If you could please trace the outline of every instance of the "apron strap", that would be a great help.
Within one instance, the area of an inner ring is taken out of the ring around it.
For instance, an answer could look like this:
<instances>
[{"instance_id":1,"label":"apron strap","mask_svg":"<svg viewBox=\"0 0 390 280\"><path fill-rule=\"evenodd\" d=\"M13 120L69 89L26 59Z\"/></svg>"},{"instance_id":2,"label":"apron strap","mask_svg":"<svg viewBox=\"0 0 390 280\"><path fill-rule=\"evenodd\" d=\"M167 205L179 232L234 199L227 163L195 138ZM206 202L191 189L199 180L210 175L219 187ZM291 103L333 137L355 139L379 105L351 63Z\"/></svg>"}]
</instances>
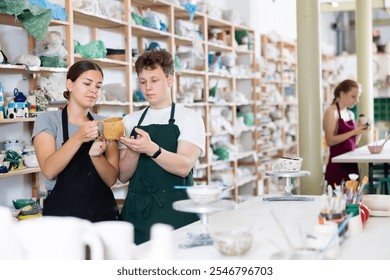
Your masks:
<instances>
[{"instance_id":1,"label":"apron strap","mask_svg":"<svg viewBox=\"0 0 390 280\"><path fill-rule=\"evenodd\" d=\"M336 103L337 109L338 111L339 119L341 119L341 115L339 105L337 101Z\"/></svg>"},{"instance_id":2,"label":"apron strap","mask_svg":"<svg viewBox=\"0 0 390 280\"><path fill-rule=\"evenodd\" d=\"M140 118L138 123L137 126L140 126L145 117L147 112L150 107L149 105L145 110L141 116L141 118Z\"/></svg>"},{"instance_id":3,"label":"apron strap","mask_svg":"<svg viewBox=\"0 0 390 280\"><path fill-rule=\"evenodd\" d=\"M174 116L175 114L175 103L173 102L171 107L170 118L168 123L170 124L174 124L175 122ZM141 116L137 125L137 126L141 126L142 123L150 106L148 106L145 110Z\"/></svg>"},{"instance_id":4,"label":"apron strap","mask_svg":"<svg viewBox=\"0 0 390 280\"><path fill-rule=\"evenodd\" d=\"M62 113L62 125L63 137L63 141L62 145L69 139L68 122L67 105L63 108ZM87 115L87 116L90 121L94 119L90 113L89 111Z\"/></svg>"},{"instance_id":5,"label":"apron strap","mask_svg":"<svg viewBox=\"0 0 390 280\"><path fill-rule=\"evenodd\" d=\"M169 124L174 124L175 122L174 116L175 114L175 104L173 101L171 108L171 113L170 115Z\"/></svg>"}]
</instances>

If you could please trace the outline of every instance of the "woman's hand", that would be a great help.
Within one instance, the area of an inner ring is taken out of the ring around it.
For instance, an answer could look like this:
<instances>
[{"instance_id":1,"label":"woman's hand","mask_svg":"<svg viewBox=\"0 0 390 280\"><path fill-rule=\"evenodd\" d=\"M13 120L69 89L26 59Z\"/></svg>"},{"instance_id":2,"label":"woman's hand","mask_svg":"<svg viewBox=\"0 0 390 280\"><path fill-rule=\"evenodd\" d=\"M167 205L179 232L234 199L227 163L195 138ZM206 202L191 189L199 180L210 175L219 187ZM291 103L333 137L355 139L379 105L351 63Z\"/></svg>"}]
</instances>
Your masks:
<instances>
[{"instance_id":1,"label":"woman's hand","mask_svg":"<svg viewBox=\"0 0 390 280\"><path fill-rule=\"evenodd\" d=\"M106 150L110 143L111 142L106 140L99 138L95 140L91 147L89 151L89 155L92 157L96 157L102 155Z\"/></svg>"},{"instance_id":2,"label":"woman's hand","mask_svg":"<svg viewBox=\"0 0 390 280\"><path fill-rule=\"evenodd\" d=\"M356 132L356 136L357 135L367 134L371 129L371 126L370 126L366 124L360 124L358 121L358 125L356 129L355 128Z\"/></svg>"},{"instance_id":3,"label":"woman's hand","mask_svg":"<svg viewBox=\"0 0 390 280\"><path fill-rule=\"evenodd\" d=\"M75 135L80 141L84 143L87 142L97 139L98 135L99 137L98 122L94 120L92 121L88 121L84 123L80 126L80 128Z\"/></svg>"}]
</instances>

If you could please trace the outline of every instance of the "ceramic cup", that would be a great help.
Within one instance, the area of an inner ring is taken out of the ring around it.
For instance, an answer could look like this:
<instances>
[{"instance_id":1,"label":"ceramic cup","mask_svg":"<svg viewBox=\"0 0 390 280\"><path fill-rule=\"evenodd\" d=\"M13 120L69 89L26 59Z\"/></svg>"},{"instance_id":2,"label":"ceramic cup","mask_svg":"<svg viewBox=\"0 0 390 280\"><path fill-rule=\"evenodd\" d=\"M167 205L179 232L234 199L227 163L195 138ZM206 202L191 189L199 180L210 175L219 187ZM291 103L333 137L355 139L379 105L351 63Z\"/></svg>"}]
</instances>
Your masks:
<instances>
[{"instance_id":1,"label":"ceramic cup","mask_svg":"<svg viewBox=\"0 0 390 280\"><path fill-rule=\"evenodd\" d=\"M100 124L102 124L102 130L103 138L106 140L117 140L121 137L125 135L125 130L124 126L123 119L122 117L111 117L98 122Z\"/></svg>"},{"instance_id":2,"label":"ceramic cup","mask_svg":"<svg viewBox=\"0 0 390 280\"><path fill-rule=\"evenodd\" d=\"M94 231L91 222L73 217L64 217L46 216L44 217L25 220L18 223L15 228L16 237L20 245L23 249L25 259L36 260L42 260L46 259L55 260L83 260L87 258L87 245L90 249L90 257L94 260L100 260L104 259L104 247L99 237Z\"/></svg>"},{"instance_id":3,"label":"ceramic cup","mask_svg":"<svg viewBox=\"0 0 390 280\"><path fill-rule=\"evenodd\" d=\"M302 166L303 158L299 157L297 158L293 158L281 157L283 158L279 158L277 163L272 166L272 171L282 172L284 171L289 172L293 172L300 171Z\"/></svg>"},{"instance_id":4,"label":"ceramic cup","mask_svg":"<svg viewBox=\"0 0 390 280\"><path fill-rule=\"evenodd\" d=\"M359 214L355 216L354 216L349 220L348 227L348 236L353 236L358 235L363 232L363 226L362 219L359 212Z\"/></svg>"},{"instance_id":5,"label":"ceramic cup","mask_svg":"<svg viewBox=\"0 0 390 280\"><path fill-rule=\"evenodd\" d=\"M98 234L102 240L104 244L104 258L108 260L118 260L135 259L134 250L135 245L133 242L134 232L134 228L132 224L128 222L122 221L101 221L93 224L94 229Z\"/></svg>"}]
</instances>

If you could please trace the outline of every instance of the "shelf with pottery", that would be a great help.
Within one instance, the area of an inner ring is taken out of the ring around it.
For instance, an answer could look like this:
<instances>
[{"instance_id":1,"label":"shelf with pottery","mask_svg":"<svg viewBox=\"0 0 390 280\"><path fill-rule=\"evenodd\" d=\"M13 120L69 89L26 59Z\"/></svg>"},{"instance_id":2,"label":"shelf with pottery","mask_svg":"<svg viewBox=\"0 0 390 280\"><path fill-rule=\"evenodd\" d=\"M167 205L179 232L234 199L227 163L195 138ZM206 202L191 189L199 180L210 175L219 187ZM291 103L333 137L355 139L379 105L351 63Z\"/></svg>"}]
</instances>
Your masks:
<instances>
[{"instance_id":1,"label":"shelf with pottery","mask_svg":"<svg viewBox=\"0 0 390 280\"><path fill-rule=\"evenodd\" d=\"M6 14L0 13L0 21L2 25L6 25L19 27L23 27L23 26L20 22L15 19L15 16ZM69 25L69 22L67 21L56 20L52 19L49 24L51 26L65 26Z\"/></svg>"},{"instance_id":2,"label":"shelf with pottery","mask_svg":"<svg viewBox=\"0 0 390 280\"><path fill-rule=\"evenodd\" d=\"M0 120L0 124L9 124L18 123L31 122L35 122L36 118L15 118L13 119L4 119Z\"/></svg>"},{"instance_id":3,"label":"shelf with pottery","mask_svg":"<svg viewBox=\"0 0 390 280\"><path fill-rule=\"evenodd\" d=\"M78 31L74 25L90 26L91 39L98 39L98 30L102 29L124 34L126 54L122 59L113 59L105 58L92 60L103 67L121 69L125 72L126 102L119 102L103 101L95 107L97 108L106 106L125 107L129 112L147 106L147 102L134 102L131 97L132 73L134 74L134 62L131 58L131 47L138 48L140 54L144 49L146 40L163 41L169 51L175 52L175 46L183 46L192 47L193 39L175 33L175 19L182 20L188 20L189 14L184 8L166 1L157 0L151 1L127 0L123 1L125 11L131 11L133 6L144 12L148 7L154 12L161 13L168 18L167 31L159 30L135 24L129 13L125 13L123 21L90 14L77 8L67 11L72 22L67 23L73 33L67 32L67 48L70 54L69 64L85 58L73 53L73 44L73 40ZM210 108L228 105L233 113L232 124L235 120L237 106L242 107L254 106L254 99L247 103L235 104L210 104L208 93L210 79L228 79L232 85L231 89L235 91L235 82L241 80L250 80L255 78L248 75L234 76L228 73L208 73L207 56L209 52L235 53L239 55L251 55L253 50L233 49L233 38L225 38L225 44L220 44L209 38L208 31L214 28L222 29L226 33L234 34L234 30L245 30L249 28L242 26L234 26L228 21L214 18L202 13L194 12L195 22L199 23L201 32L205 35L201 45L205 52L205 67L201 69L184 69L176 71L176 76L180 78L194 77L203 80L203 94L202 98L193 103L185 101L181 103L186 106L204 111L204 119L210 123ZM208 156L206 160L195 168L208 170L212 166L220 165L221 163L212 162ZM207 148L209 146L212 135L206 125ZM233 168L232 174L235 174L236 160L226 162ZM247 129L242 133L256 133L251 129ZM176 100L178 92L173 90L174 101ZM208 173L205 178L210 184L210 174ZM233 143L237 144L237 140L234 140L234 136L226 136L232 138ZM212 150L208 148L205 155L210 154ZM24 67L20 67L20 71L24 71Z\"/></svg>"},{"instance_id":4,"label":"shelf with pottery","mask_svg":"<svg viewBox=\"0 0 390 280\"><path fill-rule=\"evenodd\" d=\"M120 96L116 96L106 100L106 95L102 96L102 101L96 104L93 111L99 114L111 114L112 111L117 111L117 114L126 114L132 112L133 108L133 104L131 92L131 84L132 62L130 42L131 33L130 14L123 11L130 11L130 0L123 0L121 6L120 13L113 13L111 9L107 8L102 14L95 14L86 7L73 7L70 13L72 31L69 35L69 40L83 42L88 39L88 44L94 41L102 41L105 48L119 49L124 50L124 54L116 55L108 55L104 57L86 58L78 53L71 52L71 61L76 62L87 59L92 61L99 65L105 71L113 71L106 75L112 75L116 79L109 82L105 82L105 86L115 83L119 84L123 89ZM115 40L110 39L109 35L114 36Z\"/></svg>"},{"instance_id":5,"label":"shelf with pottery","mask_svg":"<svg viewBox=\"0 0 390 280\"><path fill-rule=\"evenodd\" d=\"M261 45L261 60L257 67L261 74L258 80L258 99L263 102L257 106L256 123L258 128L257 135L260 140L256 142L259 159L266 157L267 161L261 161L258 167L259 179L263 181L264 189L264 193L269 193L270 181L269 177L265 175L265 171L270 169L273 160L281 155L281 150L284 145L275 145L275 138L282 139L282 129L284 106L284 101L282 98L283 83L282 76L282 66L283 62L281 58L281 44L276 38L265 35L261 35L260 39ZM279 96L278 100L275 99Z\"/></svg>"},{"instance_id":6,"label":"shelf with pottery","mask_svg":"<svg viewBox=\"0 0 390 280\"><path fill-rule=\"evenodd\" d=\"M0 80L2 80L1 76L2 74L19 75L24 75L23 80L27 81L29 90L34 90L37 86L37 79L43 74L67 73L67 68L63 67L27 66L24 65L0 64ZM37 197L39 190L39 180L40 168L38 167L31 168L23 167L23 168L0 174L0 179L9 178L28 175L32 176L31 181L31 193L32 197ZM26 39L25 42L28 54L36 54L34 49L37 45L37 40L30 35L24 28L22 24L16 21L15 16L12 15L0 14L0 21L1 25L13 26L19 28L22 32ZM0 125L14 125L28 123L28 129L25 125L21 128L23 129L22 134L31 135L33 126L36 118L21 118L7 119L0 120ZM68 36L70 33L71 23L68 21L56 20L52 19L48 26L48 31L55 30ZM71 5L71 0L64 0L63 3L66 12L69 13ZM71 42L67 36L65 40L65 48L68 52L72 47ZM68 55L67 62L68 66L71 60ZM9 84L5 86L12 88L16 87ZM8 79L2 82L4 84ZM19 126L16 126L19 131ZM2 130L4 134L3 127Z\"/></svg>"},{"instance_id":7,"label":"shelf with pottery","mask_svg":"<svg viewBox=\"0 0 390 280\"><path fill-rule=\"evenodd\" d=\"M28 68L24 65L1 64L0 64L0 72L11 73L9 72L23 74L27 74L27 72L30 72L30 74L40 73L44 74L49 73L67 73L67 68L44 67L28 67Z\"/></svg>"},{"instance_id":8,"label":"shelf with pottery","mask_svg":"<svg viewBox=\"0 0 390 280\"><path fill-rule=\"evenodd\" d=\"M125 61L118 60L106 58L96 58L94 59L88 59L94 62L100 66L103 67L124 67L129 65L129 63ZM83 57L81 55L75 54L74 55L74 61L77 62L83 60L87 59Z\"/></svg>"},{"instance_id":9,"label":"shelf with pottery","mask_svg":"<svg viewBox=\"0 0 390 280\"><path fill-rule=\"evenodd\" d=\"M0 179L5 178L16 176L24 175L28 174L37 173L41 171L39 167L31 168L24 167L24 168L17 170L10 171L7 173L0 173Z\"/></svg>"},{"instance_id":10,"label":"shelf with pottery","mask_svg":"<svg viewBox=\"0 0 390 280\"><path fill-rule=\"evenodd\" d=\"M337 77L336 60L335 56L330 55L322 54L321 58L322 66L322 108L324 112L328 106L330 106L333 100L333 93L334 89L337 85L335 81ZM323 165L325 170L329 157L329 148L326 142L325 138L324 131L322 131L322 145Z\"/></svg>"},{"instance_id":11,"label":"shelf with pottery","mask_svg":"<svg viewBox=\"0 0 390 280\"><path fill-rule=\"evenodd\" d=\"M290 129L285 129L285 126L281 126L282 138L283 145L279 146L284 148L274 155L281 156L288 154L293 154L297 153L297 142L298 124L294 121L298 119L298 106L296 84L296 73L297 69L296 56L296 47L295 43L288 42L273 38L266 35L261 35L262 49L262 54L267 68L267 63L277 63L277 68L270 68L277 72L272 73L268 72L266 78L266 83L276 84L272 91L281 96L275 103L269 102L269 105L274 107L273 111L277 110L279 112L275 116L278 120L288 124ZM292 138L291 129L295 130L295 141L288 141L287 138Z\"/></svg>"}]
</instances>

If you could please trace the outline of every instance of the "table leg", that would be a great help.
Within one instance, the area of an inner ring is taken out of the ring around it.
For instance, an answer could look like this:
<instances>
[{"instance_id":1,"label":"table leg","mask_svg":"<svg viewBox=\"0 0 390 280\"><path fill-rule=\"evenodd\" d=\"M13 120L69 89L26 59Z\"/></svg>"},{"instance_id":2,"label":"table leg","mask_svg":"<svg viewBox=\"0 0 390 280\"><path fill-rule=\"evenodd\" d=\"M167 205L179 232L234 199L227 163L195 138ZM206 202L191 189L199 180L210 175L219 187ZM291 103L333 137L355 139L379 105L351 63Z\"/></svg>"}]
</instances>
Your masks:
<instances>
[{"instance_id":1,"label":"table leg","mask_svg":"<svg viewBox=\"0 0 390 280\"><path fill-rule=\"evenodd\" d=\"M373 175L373 163L369 163L368 166L368 175L369 183L368 181L369 185L368 192L369 194L373 194L376 192L374 192Z\"/></svg>"}]
</instances>

